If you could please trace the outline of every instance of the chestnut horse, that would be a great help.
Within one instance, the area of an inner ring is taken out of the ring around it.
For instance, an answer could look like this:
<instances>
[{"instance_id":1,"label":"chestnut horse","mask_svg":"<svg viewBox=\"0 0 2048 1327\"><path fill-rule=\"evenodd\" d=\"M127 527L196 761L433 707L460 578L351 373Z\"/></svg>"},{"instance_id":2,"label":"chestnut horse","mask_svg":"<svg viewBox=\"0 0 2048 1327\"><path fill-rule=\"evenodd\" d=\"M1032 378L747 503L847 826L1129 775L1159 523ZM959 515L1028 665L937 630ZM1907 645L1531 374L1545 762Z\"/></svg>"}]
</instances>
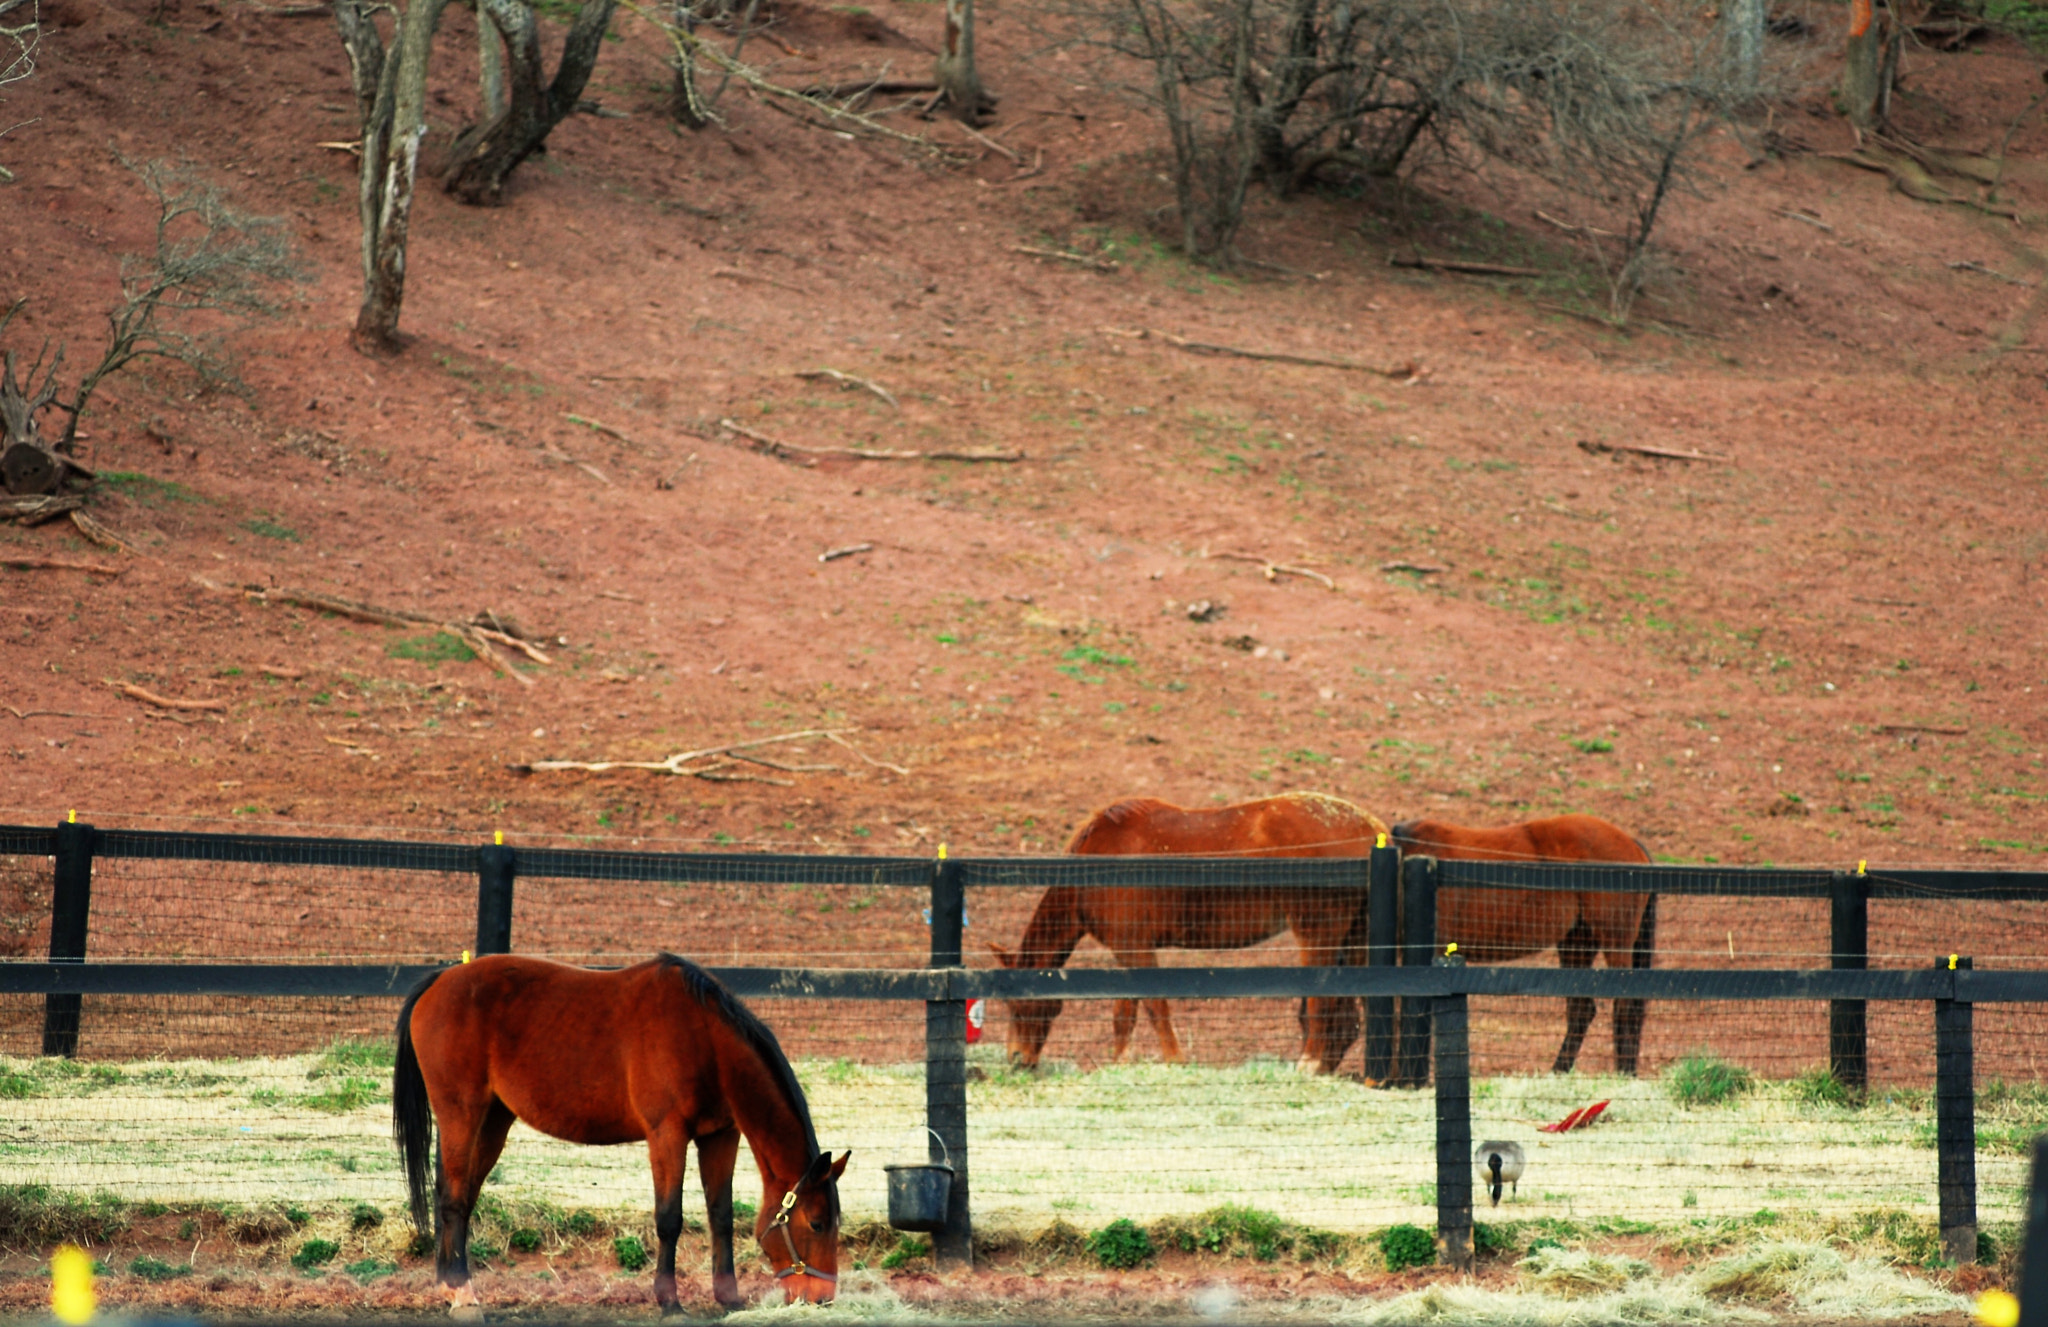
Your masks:
<instances>
[{"instance_id":1,"label":"chestnut horse","mask_svg":"<svg viewBox=\"0 0 2048 1327\"><path fill-rule=\"evenodd\" d=\"M416 1227L425 1230L433 1127L439 1123L439 1168L434 1178L437 1278L460 1314L480 1314L468 1271L469 1223L481 1186L497 1161L515 1118L559 1139L595 1145L648 1141L654 1182L659 1250L654 1293L664 1310L676 1306L675 1248L683 1223L681 1196L688 1144L696 1144L711 1233L714 1297L726 1307L741 1304L734 1264L731 1186L740 1135L745 1134L760 1169L764 1193L754 1231L790 1301L829 1302L835 1290L840 1213L836 1183L849 1159L820 1151L803 1092L773 1033L708 973L684 959L667 954L619 971L593 971L525 957L490 956L431 975L411 991L398 1016L392 1115Z\"/></svg>"},{"instance_id":2,"label":"chestnut horse","mask_svg":"<svg viewBox=\"0 0 2048 1327\"><path fill-rule=\"evenodd\" d=\"M1508 961L1556 947L1562 968L1590 968L1596 953L1604 954L1609 968L1650 968L1655 948L1656 902L1655 895L1506 889L1449 888L1438 892L1436 942L1453 943L1474 962ZM1597 816L1574 814L1492 829L1470 828L1422 818L1394 826L1394 838L1404 853L1448 859L1646 863L1651 859L1641 844L1622 829ZM1613 1006L1616 1071L1632 1076L1637 1070L1645 1008L1642 999L1619 999ZM1566 1034L1552 1072L1571 1071L1596 1010L1590 997L1568 997Z\"/></svg>"},{"instance_id":3,"label":"chestnut horse","mask_svg":"<svg viewBox=\"0 0 2048 1327\"><path fill-rule=\"evenodd\" d=\"M990 944L1005 968L1046 969L1062 967L1083 937L1093 935L1125 967L1156 968L1158 948L1221 949L1250 947L1290 929L1296 934L1301 965L1354 964L1363 961L1364 949L1346 940L1364 914L1367 891L1362 880L1358 888L1299 887L1263 889L1228 886L1153 887L1054 886L1042 897L1015 952ZM1099 811L1075 834L1067 849L1072 854L1208 854L1247 857L1346 857L1366 855L1386 828L1375 816L1341 799L1316 793L1292 793L1209 810L1186 810L1149 797L1125 800ZM1357 1001L1319 998L1308 1002L1301 1067L1314 1072L1332 1072L1357 1034ZM1062 1000L1018 1000L1008 1002L1010 1060L1019 1067L1036 1068ZM1143 1002L1168 1063L1185 1059L1164 999ZM1128 1051L1139 1002L1118 999L1114 1014L1114 1056L1121 1060Z\"/></svg>"}]
</instances>

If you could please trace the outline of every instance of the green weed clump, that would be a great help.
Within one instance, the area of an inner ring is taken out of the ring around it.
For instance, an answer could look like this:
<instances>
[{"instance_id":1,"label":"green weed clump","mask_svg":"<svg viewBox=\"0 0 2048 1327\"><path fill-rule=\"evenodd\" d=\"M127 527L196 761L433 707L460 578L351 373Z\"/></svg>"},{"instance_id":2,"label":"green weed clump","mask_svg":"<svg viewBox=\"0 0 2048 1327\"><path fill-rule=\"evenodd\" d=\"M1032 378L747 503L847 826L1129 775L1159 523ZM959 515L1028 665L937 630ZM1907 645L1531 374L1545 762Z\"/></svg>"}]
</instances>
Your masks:
<instances>
[{"instance_id":1,"label":"green weed clump","mask_svg":"<svg viewBox=\"0 0 2048 1327\"><path fill-rule=\"evenodd\" d=\"M360 1284L367 1284L378 1279L395 1274L399 1270L396 1263L374 1257L370 1257L344 1266L344 1271Z\"/></svg>"},{"instance_id":2,"label":"green weed clump","mask_svg":"<svg viewBox=\"0 0 2048 1327\"><path fill-rule=\"evenodd\" d=\"M133 1260L128 1268L131 1274L151 1282L163 1282L191 1275L192 1269L190 1264L172 1264L147 1255L142 1255Z\"/></svg>"},{"instance_id":3,"label":"green weed clump","mask_svg":"<svg viewBox=\"0 0 2048 1327\"><path fill-rule=\"evenodd\" d=\"M307 1240L290 1255L289 1261L294 1268L306 1273L329 1262L340 1253L340 1245L334 1241L315 1237Z\"/></svg>"},{"instance_id":4,"label":"green weed clump","mask_svg":"<svg viewBox=\"0 0 2048 1327\"><path fill-rule=\"evenodd\" d=\"M613 1249L618 1265L625 1271L636 1272L644 1268L649 1262L649 1255L642 1241L635 1235L626 1234L615 1237L613 1241Z\"/></svg>"},{"instance_id":5,"label":"green weed clump","mask_svg":"<svg viewBox=\"0 0 2048 1327\"><path fill-rule=\"evenodd\" d=\"M2048 1085L2037 1083L2009 1083L1995 1079L1977 1093L1976 1144L1979 1150L2021 1155L2029 1153L2034 1138L2048 1131Z\"/></svg>"},{"instance_id":6,"label":"green weed clump","mask_svg":"<svg viewBox=\"0 0 2048 1327\"><path fill-rule=\"evenodd\" d=\"M508 1238L509 1247L518 1252L535 1252L541 1247L543 1237L540 1231L531 1227L522 1227L512 1231Z\"/></svg>"},{"instance_id":7,"label":"green weed clump","mask_svg":"<svg viewBox=\"0 0 2048 1327\"><path fill-rule=\"evenodd\" d=\"M1161 1232L1184 1252L1202 1251L1233 1256L1250 1255L1260 1261L1273 1261L1283 1252L1293 1251L1296 1246L1296 1231L1276 1214L1247 1206L1227 1204L1202 1213L1185 1223L1175 1223Z\"/></svg>"},{"instance_id":8,"label":"green weed clump","mask_svg":"<svg viewBox=\"0 0 2048 1327\"><path fill-rule=\"evenodd\" d=\"M1379 1247L1389 1271L1397 1272L1413 1267L1431 1266L1436 1260L1435 1239L1429 1232L1415 1225L1404 1223L1387 1228L1379 1237Z\"/></svg>"},{"instance_id":9,"label":"green weed clump","mask_svg":"<svg viewBox=\"0 0 2048 1327\"><path fill-rule=\"evenodd\" d=\"M1146 1230L1125 1218L1120 1218L1087 1237L1087 1247L1103 1267L1117 1269L1128 1269L1136 1267L1151 1259L1155 1253L1154 1245Z\"/></svg>"},{"instance_id":10,"label":"green weed clump","mask_svg":"<svg viewBox=\"0 0 2048 1327\"><path fill-rule=\"evenodd\" d=\"M1677 1103L1688 1108L1721 1104L1752 1089L1755 1082L1754 1075L1747 1070L1704 1052L1697 1052L1677 1062L1666 1071L1665 1080L1670 1094Z\"/></svg>"},{"instance_id":11,"label":"green weed clump","mask_svg":"<svg viewBox=\"0 0 2048 1327\"><path fill-rule=\"evenodd\" d=\"M382 1211L374 1205L367 1203L358 1203L352 1208L350 1222L352 1229L361 1230L374 1228L380 1225L384 1219Z\"/></svg>"},{"instance_id":12,"label":"green weed clump","mask_svg":"<svg viewBox=\"0 0 2048 1327\"><path fill-rule=\"evenodd\" d=\"M390 657L434 664L444 661L467 662L476 658L474 651L459 638L451 633L443 631L432 635L407 638L394 642L386 647L386 652Z\"/></svg>"},{"instance_id":13,"label":"green weed clump","mask_svg":"<svg viewBox=\"0 0 2048 1327\"><path fill-rule=\"evenodd\" d=\"M886 1270L895 1270L914 1260L930 1257L931 1249L930 1242L917 1236L904 1235L899 1238L896 1247L883 1257L880 1266Z\"/></svg>"},{"instance_id":14,"label":"green weed clump","mask_svg":"<svg viewBox=\"0 0 2048 1327\"><path fill-rule=\"evenodd\" d=\"M107 1242L130 1226L129 1208L123 1201L110 1194L98 1193L88 1197L58 1192L43 1184L0 1185L0 1247L19 1247L70 1242L84 1246Z\"/></svg>"},{"instance_id":15,"label":"green weed clump","mask_svg":"<svg viewBox=\"0 0 2048 1327\"><path fill-rule=\"evenodd\" d=\"M586 1210L578 1210L570 1213L563 1225L569 1234L577 1236L588 1236L596 1233L598 1229L598 1220L594 1214Z\"/></svg>"},{"instance_id":16,"label":"green weed clump","mask_svg":"<svg viewBox=\"0 0 2048 1327\"><path fill-rule=\"evenodd\" d=\"M1823 1065L1811 1068L1801 1073L1792 1080L1790 1086L1794 1097L1803 1104L1810 1106L1849 1106L1857 1103L1857 1094L1837 1078L1831 1067Z\"/></svg>"}]
</instances>

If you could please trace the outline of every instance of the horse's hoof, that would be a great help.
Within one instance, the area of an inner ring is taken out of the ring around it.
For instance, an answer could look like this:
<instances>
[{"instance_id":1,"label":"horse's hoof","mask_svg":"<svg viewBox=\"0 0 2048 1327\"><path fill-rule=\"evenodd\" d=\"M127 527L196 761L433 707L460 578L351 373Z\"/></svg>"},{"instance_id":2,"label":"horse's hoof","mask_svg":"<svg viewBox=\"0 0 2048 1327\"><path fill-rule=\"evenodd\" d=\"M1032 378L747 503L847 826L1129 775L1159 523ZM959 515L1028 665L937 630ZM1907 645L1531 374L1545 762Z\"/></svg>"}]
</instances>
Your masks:
<instances>
[{"instance_id":1,"label":"horse's hoof","mask_svg":"<svg viewBox=\"0 0 2048 1327\"><path fill-rule=\"evenodd\" d=\"M450 1305L450 1317L452 1321L468 1323L482 1323L486 1320L483 1307L477 1303Z\"/></svg>"}]
</instances>

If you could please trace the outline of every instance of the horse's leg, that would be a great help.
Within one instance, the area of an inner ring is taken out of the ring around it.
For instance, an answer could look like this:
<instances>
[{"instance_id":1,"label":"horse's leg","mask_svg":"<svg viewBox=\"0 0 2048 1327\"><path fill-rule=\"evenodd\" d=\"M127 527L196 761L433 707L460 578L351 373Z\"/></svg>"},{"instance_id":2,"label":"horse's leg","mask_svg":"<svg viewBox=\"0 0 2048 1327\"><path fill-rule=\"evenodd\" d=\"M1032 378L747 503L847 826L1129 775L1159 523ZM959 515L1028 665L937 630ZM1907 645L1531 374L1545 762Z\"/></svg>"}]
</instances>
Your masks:
<instances>
[{"instance_id":1,"label":"horse's leg","mask_svg":"<svg viewBox=\"0 0 2048 1327\"><path fill-rule=\"evenodd\" d=\"M1604 953L1608 967L1650 968L1654 959L1657 897L1651 894L1635 920L1635 931L1632 941L1625 935L1610 936ZM1613 1007L1616 1071L1632 1078L1638 1071L1641 1042L1646 1013L1646 1002L1641 998L1615 999Z\"/></svg>"},{"instance_id":2,"label":"horse's leg","mask_svg":"<svg viewBox=\"0 0 2048 1327\"><path fill-rule=\"evenodd\" d=\"M1168 1063L1177 1064L1185 1062L1185 1053L1179 1042L1171 1020L1169 1003L1162 999L1144 1001L1147 1015L1160 1042L1163 1060Z\"/></svg>"},{"instance_id":3,"label":"horse's leg","mask_svg":"<svg viewBox=\"0 0 2048 1327\"><path fill-rule=\"evenodd\" d=\"M1132 1035L1136 1023L1138 1002L1130 999L1120 999L1114 1002L1113 1015L1113 1061L1121 1063L1127 1056Z\"/></svg>"},{"instance_id":4,"label":"horse's leg","mask_svg":"<svg viewBox=\"0 0 2048 1327\"><path fill-rule=\"evenodd\" d=\"M720 1305L730 1309L742 1304L736 1276L734 1250L734 1215L731 1192L739 1140L738 1129L729 1129L700 1137L697 1142L700 1177L705 1194L711 1247L713 1296Z\"/></svg>"},{"instance_id":5,"label":"horse's leg","mask_svg":"<svg viewBox=\"0 0 2048 1327\"><path fill-rule=\"evenodd\" d=\"M1169 1063L1183 1063L1185 1056L1172 1024L1168 1002L1164 1000L1145 1000L1144 1006L1149 1020L1160 1042L1163 1061ZM1128 1047L1129 1038L1135 1024L1135 1003L1119 1000L1116 1012L1117 1023L1116 1058L1122 1060ZM1114 956L1121 966L1137 969L1157 969L1157 953L1149 949L1113 950Z\"/></svg>"},{"instance_id":6,"label":"horse's leg","mask_svg":"<svg viewBox=\"0 0 2048 1327\"><path fill-rule=\"evenodd\" d=\"M1567 1031L1553 1066L1553 1073L1568 1073L1573 1069L1586 1034L1595 1016L1596 1004L1591 997L1567 997ZM1590 930L1583 921L1578 921L1557 944L1561 967L1567 969L1587 969L1591 967L1595 951Z\"/></svg>"},{"instance_id":7,"label":"horse's leg","mask_svg":"<svg viewBox=\"0 0 2048 1327\"><path fill-rule=\"evenodd\" d=\"M469 1226L472 1213L484 1181L500 1157L514 1115L494 1095L484 1107L462 1120L443 1117L440 1147L440 1171L437 1181L437 1280L448 1291L451 1308L465 1316L480 1316L480 1303L471 1284L468 1264ZM450 1127L465 1122L469 1128Z\"/></svg>"},{"instance_id":8,"label":"horse's leg","mask_svg":"<svg viewBox=\"0 0 2048 1327\"><path fill-rule=\"evenodd\" d=\"M687 1163L688 1138L680 1121L671 1117L650 1130L648 1139L655 1196L655 1225L659 1246L654 1286L657 1303L664 1314L677 1308L675 1264L676 1247L683 1225L681 1198Z\"/></svg>"}]
</instances>

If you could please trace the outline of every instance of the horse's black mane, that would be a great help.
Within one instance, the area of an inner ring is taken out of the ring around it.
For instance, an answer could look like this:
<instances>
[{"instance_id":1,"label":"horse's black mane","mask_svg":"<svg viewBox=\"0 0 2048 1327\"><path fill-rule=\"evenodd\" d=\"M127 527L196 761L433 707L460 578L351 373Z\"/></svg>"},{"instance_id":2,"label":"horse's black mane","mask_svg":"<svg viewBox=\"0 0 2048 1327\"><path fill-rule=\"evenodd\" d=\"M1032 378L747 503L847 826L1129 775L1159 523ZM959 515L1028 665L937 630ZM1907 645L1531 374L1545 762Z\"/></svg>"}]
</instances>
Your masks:
<instances>
[{"instance_id":1,"label":"horse's black mane","mask_svg":"<svg viewBox=\"0 0 2048 1327\"><path fill-rule=\"evenodd\" d=\"M775 1034L710 973L687 959L662 951L656 961L680 971L698 1004L713 1011L762 1057L801 1122L804 1134L807 1164L818 1156L820 1151L806 1096ZM836 1215L837 1197L834 1185L833 1201Z\"/></svg>"}]
</instances>

